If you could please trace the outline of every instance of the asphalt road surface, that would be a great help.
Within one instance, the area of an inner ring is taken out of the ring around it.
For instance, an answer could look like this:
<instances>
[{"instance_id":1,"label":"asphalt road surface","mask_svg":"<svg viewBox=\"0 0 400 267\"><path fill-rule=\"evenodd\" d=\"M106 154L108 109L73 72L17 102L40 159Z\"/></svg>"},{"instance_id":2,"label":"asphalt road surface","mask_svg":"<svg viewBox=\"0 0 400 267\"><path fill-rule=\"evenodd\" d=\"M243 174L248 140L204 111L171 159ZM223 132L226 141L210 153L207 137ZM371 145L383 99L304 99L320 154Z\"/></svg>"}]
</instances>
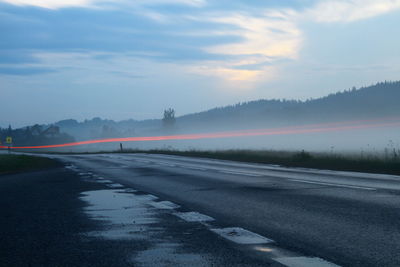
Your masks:
<instances>
[{"instance_id":1,"label":"asphalt road surface","mask_svg":"<svg viewBox=\"0 0 400 267\"><path fill-rule=\"evenodd\" d=\"M170 213L168 202L154 201L155 197L99 178L91 173L69 167L65 168L61 166L44 170L0 175L0 266L8 267L15 266L21 267L52 266L62 267L84 266L183 266L275 266L273 262L238 248L215 235L204 224L187 222Z\"/></svg>"},{"instance_id":2,"label":"asphalt road surface","mask_svg":"<svg viewBox=\"0 0 400 267\"><path fill-rule=\"evenodd\" d=\"M194 211L215 219L210 229L222 238L231 239L222 229L244 229L270 240L267 244L252 247L262 258L264 254L287 266L320 266L334 264L345 266L400 266L400 177L386 175L314 170L245 163L208 159L191 158L176 156L141 154L94 154L90 155L51 155L58 159L126 186L152 194L163 200L172 202Z\"/></svg>"}]
</instances>

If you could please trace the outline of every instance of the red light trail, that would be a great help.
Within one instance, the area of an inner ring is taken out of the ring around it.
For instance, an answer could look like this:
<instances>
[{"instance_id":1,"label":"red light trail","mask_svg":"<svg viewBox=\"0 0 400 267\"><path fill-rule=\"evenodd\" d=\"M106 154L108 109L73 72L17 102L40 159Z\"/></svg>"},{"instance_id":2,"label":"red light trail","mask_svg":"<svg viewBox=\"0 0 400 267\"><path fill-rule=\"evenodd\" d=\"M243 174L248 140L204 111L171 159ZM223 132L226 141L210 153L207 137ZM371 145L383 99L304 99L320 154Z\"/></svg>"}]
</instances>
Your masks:
<instances>
[{"instance_id":1,"label":"red light trail","mask_svg":"<svg viewBox=\"0 0 400 267\"><path fill-rule=\"evenodd\" d=\"M158 136L131 137L121 138L114 138L91 140L61 144L36 146L15 146L9 148L11 149L34 149L55 148L76 146L101 143L124 142L164 141L167 140L196 140L201 139L224 138L258 136L285 135L295 134L318 133L352 130L387 127L400 127L400 121L396 118L390 118L383 122L379 122L383 120L381 119L351 121L336 123L312 124L308 125L267 129L259 129L238 131L224 132L211 133L189 134ZM0 146L0 148L7 149L9 146Z\"/></svg>"}]
</instances>

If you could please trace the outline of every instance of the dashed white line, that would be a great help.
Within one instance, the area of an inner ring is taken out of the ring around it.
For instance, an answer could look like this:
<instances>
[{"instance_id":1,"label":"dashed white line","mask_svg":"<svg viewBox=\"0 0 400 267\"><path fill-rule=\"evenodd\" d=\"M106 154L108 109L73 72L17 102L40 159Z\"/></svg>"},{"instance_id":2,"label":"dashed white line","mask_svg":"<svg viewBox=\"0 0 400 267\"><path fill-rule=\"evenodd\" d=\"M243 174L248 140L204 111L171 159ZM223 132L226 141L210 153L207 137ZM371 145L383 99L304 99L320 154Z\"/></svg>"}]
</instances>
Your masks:
<instances>
[{"instance_id":1,"label":"dashed white line","mask_svg":"<svg viewBox=\"0 0 400 267\"><path fill-rule=\"evenodd\" d=\"M113 183L113 181L105 179L102 179L100 178L95 181L98 183L105 183L106 184Z\"/></svg>"},{"instance_id":2,"label":"dashed white line","mask_svg":"<svg viewBox=\"0 0 400 267\"><path fill-rule=\"evenodd\" d=\"M135 193L138 191L136 190L131 188L127 188L123 190L123 192L130 193Z\"/></svg>"},{"instance_id":3,"label":"dashed white line","mask_svg":"<svg viewBox=\"0 0 400 267\"><path fill-rule=\"evenodd\" d=\"M147 195L137 195L137 198L141 198L139 199L146 201L151 201L159 199L157 198L159 197L149 194L145 194Z\"/></svg>"},{"instance_id":4,"label":"dashed white line","mask_svg":"<svg viewBox=\"0 0 400 267\"><path fill-rule=\"evenodd\" d=\"M238 227L217 228L213 228L206 222L214 221L215 219L207 215L197 212L173 212L172 214L188 222L198 222L206 225L209 230L234 243L245 245L255 245L257 244L267 246L274 242L273 240L242 228ZM332 263L316 257L305 257L296 253L276 253L276 251L285 251L275 246L275 248L266 250L266 251L270 252L275 250L275 256L271 255L273 260L287 267L338 267L338 265ZM181 207L178 205L169 201L156 201L159 197L149 194L144 195L136 195L137 198L147 202L155 208L160 209L172 210ZM375 188L363 187L348 185L320 182L307 181L298 179L286 179L292 181L306 183L350 188L354 189L375 190ZM96 182L103 183L112 188L122 188L125 186L97 176ZM220 172L239 175L254 176L264 176L261 174L257 174L220 170L215 170ZM208 170L202 168L181 166L189 169L202 170ZM127 188L124 192L136 193L136 190ZM78 174L82 176L93 174L90 172L82 172ZM160 163L160 165L175 167L176 165L164 163Z\"/></svg>"},{"instance_id":5,"label":"dashed white line","mask_svg":"<svg viewBox=\"0 0 400 267\"><path fill-rule=\"evenodd\" d=\"M118 183L113 183L109 184L107 184L105 185L111 188L123 188L124 186Z\"/></svg>"},{"instance_id":6,"label":"dashed white line","mask_svg":"<svg viewBox=\"0 0 400 267\"><path fill-rule=\"evenodd\" d=\"M214 221L214 218L211 217L197 212L175 212L174 215L188 222L203 222Z\"/></svg>"},{"instance_id":7,"label":"dashed white line","mask_svg":"<svg viewBox=\"0 0 400 267\"><path fill-rule=\"evenodd\" d=\"M244 229L239 227L229 227L227 228L223 228L217 229L219 228L211 229L211 231L212 231L226 239L239 244L263 244L275 242L272 240L267 238L260 235Z\"/></svg>"},{"instance_id":8,"label":"dashed white line","mask_svg":"<svg viewBox=\"0 0 400 267\"><path fill-rule=\"evenodd\" d=\"M158 209L176 209L180 207L180 206L172 202L168 201L162 201L160 202L151 202L150 205Z\"/></svg>"}]
</instances>

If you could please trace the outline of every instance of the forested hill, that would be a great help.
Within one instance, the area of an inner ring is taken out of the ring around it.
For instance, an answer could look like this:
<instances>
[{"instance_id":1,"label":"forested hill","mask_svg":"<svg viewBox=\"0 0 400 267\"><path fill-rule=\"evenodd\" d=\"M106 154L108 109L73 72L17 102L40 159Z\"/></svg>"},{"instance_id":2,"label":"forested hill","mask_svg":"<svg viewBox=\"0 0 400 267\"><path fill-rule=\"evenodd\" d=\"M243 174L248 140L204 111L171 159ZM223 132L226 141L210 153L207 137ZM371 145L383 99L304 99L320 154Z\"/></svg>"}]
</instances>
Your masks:
<instances>
[{"instance_id":1,"label":"forested hill","mask_svg":"<svg viewBox=\"0 0 400 267\"><path fill-rule=\"evenodd\" d=\"M59 133L64 133L78 140L101 138L135 136L194 132L217 131L234 129L239 130L250 128L257 128L325 122L334 122L350 120L400 116L400 82L384 82L371 86L358 89L352 89L323 97L306 101L286 100L259 100L223 107L216 108L203 112L177 117L173 128L165 129L161 119L138 121L133 119L119 122L97 118L80 122L72 119L60 121L54 124L46 125L37 125L19 129L16 135L21 136L21 140L32 140L31 136L42 136L50 129L58 129ZM0 132L0 138L5 137L10 130L4 129Z\"/></svg>"},{"instance_id":2,"label":"forested hill","mask_svg":"<svg viewBox=\"0 0 400 267\"><path fill-rule=\"evenodd\" d=\"M396 82L387 82L379 83L375 85L358 89L354 88L346 91L340 92L321 98L304 101L286 100L262 100L254 101L213 109L203 112L188 115L178 118L177 122L182 127L198 127L207 126L221 128L235 128L239 126L247 127L256 126L280 125L298 123L307 123L331 121L337 121L357 119L365 119L392 116L400 116L400 81Z\"/></svg>"}]
</instances>

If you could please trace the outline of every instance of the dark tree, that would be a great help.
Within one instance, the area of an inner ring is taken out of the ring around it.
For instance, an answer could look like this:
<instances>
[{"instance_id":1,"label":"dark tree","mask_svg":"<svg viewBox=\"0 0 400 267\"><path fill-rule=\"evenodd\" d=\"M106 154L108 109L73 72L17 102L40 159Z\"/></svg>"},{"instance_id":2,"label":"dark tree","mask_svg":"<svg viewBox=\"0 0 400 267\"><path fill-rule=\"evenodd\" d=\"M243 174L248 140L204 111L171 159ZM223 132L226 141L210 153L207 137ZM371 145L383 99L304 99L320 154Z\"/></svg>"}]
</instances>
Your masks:
<instances>
[{"instance_id":1,"label":"dark tree","mask_svg":"<svg viewBox=\"0 0 400 267\"><path fill-rule=\"evenodd\" d=\"M172 128L174 126L175 122L175 110L171 108L164 110L164 116L162 120L163 122L163 126L166 128Z\"/></svg>"}]
</instances>

